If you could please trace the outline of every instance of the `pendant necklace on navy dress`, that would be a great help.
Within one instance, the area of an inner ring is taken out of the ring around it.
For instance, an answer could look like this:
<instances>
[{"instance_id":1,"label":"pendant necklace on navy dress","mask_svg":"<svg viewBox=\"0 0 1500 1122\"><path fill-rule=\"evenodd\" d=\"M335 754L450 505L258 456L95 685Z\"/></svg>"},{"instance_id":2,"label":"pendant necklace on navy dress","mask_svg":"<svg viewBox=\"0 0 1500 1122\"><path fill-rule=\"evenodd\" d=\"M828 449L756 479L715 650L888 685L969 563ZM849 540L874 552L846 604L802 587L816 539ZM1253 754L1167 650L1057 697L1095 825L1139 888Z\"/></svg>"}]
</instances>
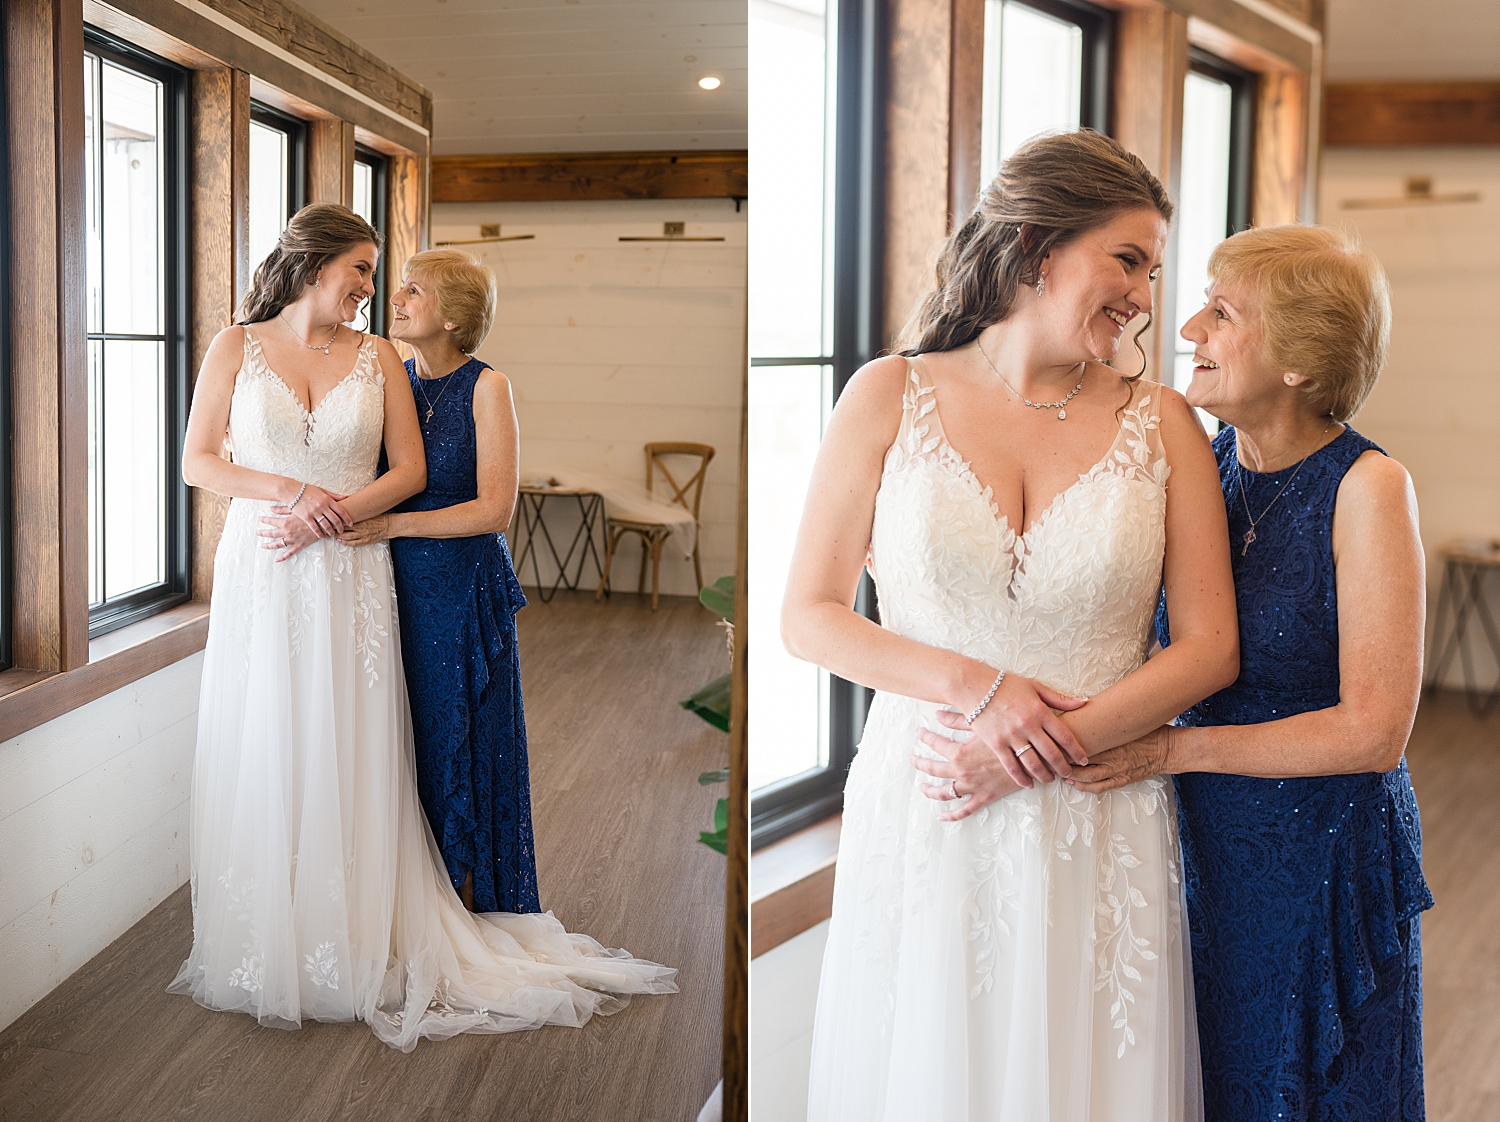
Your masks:
<instances>
[{"instance_id":1,"label":"pendant necklace on navy dress","mask_svg":"<svg viewBox=\"0 0 1500 1122\"><path fill-rule=\"evenodd\" d=\"M436 404L440 403L442 396L446 393L447 385L442 388L436 400L429 400L425 387L420 384L425 381L418 376L419 387L421 388L424 401L427 407L424 423L430 423Z\"/></svg>"},{"instance_id":2,"label":"pendant necklace on navy dress","mask_svg":"<svg viewBox=\"0 0 1500 1122\"><path fill-rule=\"evenodd\" d=\"M1241 498L1250 527L1242 537L1243 544L1241 556L1246 556L1249 546L1257 539L1256 526L1267 514L1295 479L1301 468L1316 451L1323 447L1322 443L1299 462L1291 475L1258 517L1251 515L1245 488L1244 471L1236 453L1236 466ZM1320 440L1329 430L1334 422L1331 420L1320 435Z\"/></svg>"}]
</instances>

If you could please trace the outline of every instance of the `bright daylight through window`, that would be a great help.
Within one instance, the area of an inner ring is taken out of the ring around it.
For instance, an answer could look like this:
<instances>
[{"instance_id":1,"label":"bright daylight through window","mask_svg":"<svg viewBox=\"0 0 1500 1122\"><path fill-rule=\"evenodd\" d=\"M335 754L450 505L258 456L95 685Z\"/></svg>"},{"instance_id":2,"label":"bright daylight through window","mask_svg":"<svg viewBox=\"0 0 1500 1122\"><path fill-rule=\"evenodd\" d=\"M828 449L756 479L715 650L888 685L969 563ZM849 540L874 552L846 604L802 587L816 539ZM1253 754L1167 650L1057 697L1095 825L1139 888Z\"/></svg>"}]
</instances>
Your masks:
<instances>
[{"instance_id":1,"label":"bright daylight through window","mask_svg":"<svg viewBox=\"0 0 1500 1122\"><path fill-rule=\"evenodd\" d=\"M752 150L777 153L777 159L753 162L754 234L750 248L751 334L752 367L749 378L749 516L750 614L747 639L758 653L750 668L750 789L756 790L826 765L828 754L828 673L785 654L778 631L781 599L808 480L832 399L831 331L832 53L829 47L834 20L821 0L752 0L750 24L750 125Z\"/></svg>"},{"instance_id":2,"label":"bright daylight through window","mask_svg":"<svg viewBox=\"0 0 1500 1122\"><path fill-rule=\"evenodd\" d=\"M1080 26L1013 0L986 0L981 157L981 182L988 183L998 171L1001 163L1028 139L1043 132L1076 129L1082 121L1082 78L1084 62L1084 35Z\"/></svg>"},{"instance_id":3,"label":"bright daylight through window","mask_svg":"<svg viewBox=\"0 0 1500 1122\"><path fill-rule=\"evenodd\" d=\"M163 79L92 50L85 58L85 107L87 224L89 597L95 619L122 601L167 585L173 577L169 545L172 515L169 477L175 479L175 443L170 434L169 367L174 360L168 253L169 227L167 161L167 87Z\"/></svg>"}]
</instances>

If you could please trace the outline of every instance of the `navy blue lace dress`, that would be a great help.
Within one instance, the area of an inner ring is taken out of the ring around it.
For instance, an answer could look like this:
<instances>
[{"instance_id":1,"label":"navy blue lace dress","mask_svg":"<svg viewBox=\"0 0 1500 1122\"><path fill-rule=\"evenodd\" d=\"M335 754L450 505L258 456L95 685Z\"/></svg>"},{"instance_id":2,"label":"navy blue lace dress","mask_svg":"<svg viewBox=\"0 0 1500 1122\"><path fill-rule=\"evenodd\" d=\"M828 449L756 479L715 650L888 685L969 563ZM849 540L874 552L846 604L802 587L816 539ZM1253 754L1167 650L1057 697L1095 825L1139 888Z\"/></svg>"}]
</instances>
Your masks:
<instances>
[{"instance_id":1,"label":"navy blue lace dress","mask_svg":"<svg viewBox=\"0 0 1500 1122\"><path fill-rule=\"evenodd\" d=\"M515 613L526 604L503 536L492 533L473 537L440 539L398 538L391 540L404 666L413 718L419 795L455 889L472 873L475 911L539 912L539 905ZM477 498L475 427L472 409L473 388L485 364L473 358L444 378L419 382L412 361L407 362L424 439L428 472L427 489L394 508L400 511L431 511Z\"/></svg>"},{"instance_id":2,"label":"navy blue lace dress","mask_svg":"<svg viewBox=\"0 0 1500 1122\"><path fill-rule=\"evenodd\" d=\"M1420 913L1433 905L1420 866L1420 821L1405 761L1391 772L1277 780L1194 772L1176 777L1208 1122L1420 1122L1425 1115L1421 1042ZM1314 454L1256 528L1256 539L1241 555L1249 523L1239 490L1235 431L1227 428L1214 441L1228 512L1241 641L1240 678L1178 718L1181 725L1198 726L1262 723L1333 706L1340 700L1338 626L1331 530L1337 487L1356 458L1376 445L1349 429ZM1292 475L1290 469L1276 473L1244 472L1247 504L1258 516ZM1170 642L1164 600L1156 618L1162 644Z\"/></svg>"}]
</instances>

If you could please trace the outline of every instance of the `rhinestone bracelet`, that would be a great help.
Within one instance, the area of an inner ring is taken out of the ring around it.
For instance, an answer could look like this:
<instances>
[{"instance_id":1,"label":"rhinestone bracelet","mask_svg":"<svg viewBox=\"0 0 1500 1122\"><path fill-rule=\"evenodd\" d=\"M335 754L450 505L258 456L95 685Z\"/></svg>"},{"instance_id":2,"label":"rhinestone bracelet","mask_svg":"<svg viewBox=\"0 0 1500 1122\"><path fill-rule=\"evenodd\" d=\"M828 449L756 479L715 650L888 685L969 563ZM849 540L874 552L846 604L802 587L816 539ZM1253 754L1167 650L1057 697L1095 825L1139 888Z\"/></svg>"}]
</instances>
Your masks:
<instances>
[{"instance_id":1,"label":"rhinestone bracelet","mask_svg":"<svg viewBox=\"0 0 1500 1122\"><path fill-rule=\"evenodd\" d=\"M982 713L995 694L1006 675L1006 671L1002 669L998 673L988 692L975 708L965 716L966 725L972 726L972 724Z\"/></svg>"},{"instance_id":2,"label":"rhinestone bracelet","mask_svg":"<svg viewBox=\"0 0 1500 1122\"><path fill-rule=\"evenodd\" d=\"M298 494L291 504L288 505L287 510L289 511L294 508L303 496L306 490L308 484L304 481Z\"/></svg>"}]
</instances>

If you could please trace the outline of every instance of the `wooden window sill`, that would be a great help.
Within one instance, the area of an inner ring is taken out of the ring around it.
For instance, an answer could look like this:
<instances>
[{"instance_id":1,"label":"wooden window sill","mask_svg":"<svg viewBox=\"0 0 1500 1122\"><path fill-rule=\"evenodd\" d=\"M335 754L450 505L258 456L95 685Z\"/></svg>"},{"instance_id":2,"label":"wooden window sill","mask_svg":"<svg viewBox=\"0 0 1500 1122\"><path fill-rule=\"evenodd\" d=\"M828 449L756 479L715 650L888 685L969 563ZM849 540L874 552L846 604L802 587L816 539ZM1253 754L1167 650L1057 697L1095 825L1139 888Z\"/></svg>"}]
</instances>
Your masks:
<instances>
[{"instance_id":1,"label":"wooden window sill","mask_svg":"<svg viewBox=\"0 0 1500 1122\"><path fill-rule=\"evenodd\" d=\"M841 828L841 815L834 815L768 846L751 855L751 957L756 957L831 917L834 871Z\"/></svg>"},{"instance_id":2,"label":"wooden window sill","mask_svg":"<svg viewBox=\"0 0 1500 1122\"><path fill-rule=\"evenodd\" d=\"M205 601L190 601L91 641L89 664L70 671L54 673L16 668L0 672L0 742L11 739L205 648L209 607Z\"/></svg>"}]
</instances>

